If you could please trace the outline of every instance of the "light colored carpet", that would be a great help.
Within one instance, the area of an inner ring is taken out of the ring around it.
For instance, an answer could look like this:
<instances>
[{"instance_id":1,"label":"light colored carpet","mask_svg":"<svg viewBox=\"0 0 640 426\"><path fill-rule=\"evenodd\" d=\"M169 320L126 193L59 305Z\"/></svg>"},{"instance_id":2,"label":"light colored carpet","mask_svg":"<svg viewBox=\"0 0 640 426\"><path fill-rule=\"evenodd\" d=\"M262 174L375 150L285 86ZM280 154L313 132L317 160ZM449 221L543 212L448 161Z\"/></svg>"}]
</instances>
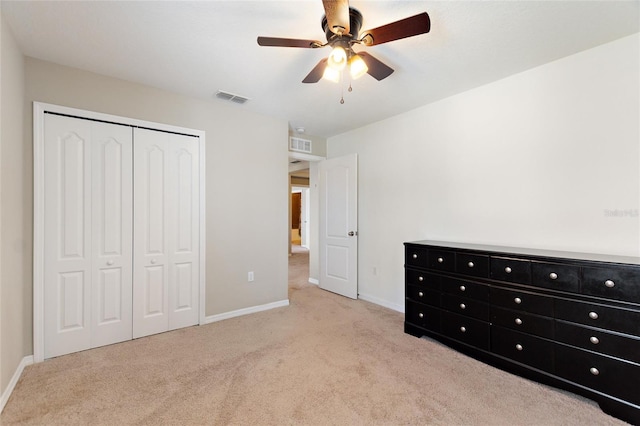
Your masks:
<instances>
[{"instance_id":1,"label":"light colored carpet","mask_svg":"<svg viewBox=\"0 0 640 426\"><path fill-rule=\"evenodd\" d=\"M2 425L27 424L51 425L196 424L223 425L404 425L613 425L622 423L601 412L595 403L518 377L490 367L430 340L416 338L403 333L403 315L367 302L350 300L324 291L307 283L307 253L298 249L291 257L290 276L290 306L207 325L193 327L52 359L26 368L0 419Z\"/></svg>"}]
</instances>

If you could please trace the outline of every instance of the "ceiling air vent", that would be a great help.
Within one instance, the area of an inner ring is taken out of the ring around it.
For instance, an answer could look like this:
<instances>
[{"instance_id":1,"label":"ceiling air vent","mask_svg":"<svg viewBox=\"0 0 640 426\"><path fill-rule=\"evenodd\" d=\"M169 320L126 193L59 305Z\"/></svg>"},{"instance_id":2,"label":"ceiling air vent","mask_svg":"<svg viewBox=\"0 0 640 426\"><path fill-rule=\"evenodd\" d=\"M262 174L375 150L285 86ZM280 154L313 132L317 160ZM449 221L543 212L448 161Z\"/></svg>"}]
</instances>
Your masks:
<instances>
[{"instance_id":1,"label":"ceiling air vent","mask_svg":"<svg viewBox=\"0 0 640 426\"><path fill-rule=\"evenodd\" d=\"M295 137L290 137L290 147L289 147L291 151L295 151L307 153L312 153L312 141Z\"/></svg>"},{"instance_id":2,"label":"ceiling air vent","mask_svg":"<svg viewBox=\"0 0 640 426\"><path fill-rule=\"evenodd\" d=\"M249 98L223 91L219 90L218 90L215 96L219 99L225 100L236 103L241 104L243 104L249 100Z\"/></svg>"}]
</instances>

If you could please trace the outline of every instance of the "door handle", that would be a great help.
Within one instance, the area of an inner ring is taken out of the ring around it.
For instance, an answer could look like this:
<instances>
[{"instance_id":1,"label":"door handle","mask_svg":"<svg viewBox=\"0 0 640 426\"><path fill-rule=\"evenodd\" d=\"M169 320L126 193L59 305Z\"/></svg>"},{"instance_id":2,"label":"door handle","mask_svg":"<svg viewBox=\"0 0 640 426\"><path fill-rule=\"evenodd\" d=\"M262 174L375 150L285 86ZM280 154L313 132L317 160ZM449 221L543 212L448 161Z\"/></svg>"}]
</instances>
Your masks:
<instances>
[{"instance_id":1,"label":"door handle","mask_svg":"<svg viewBox=\"0 0 640 426\"><path fill-rule=\"evenodd\" d=\"M356 232L352 231L351 230L348 234L348 236L352 236L357 235L357 230Z\"/></svg>"}]
</instances>

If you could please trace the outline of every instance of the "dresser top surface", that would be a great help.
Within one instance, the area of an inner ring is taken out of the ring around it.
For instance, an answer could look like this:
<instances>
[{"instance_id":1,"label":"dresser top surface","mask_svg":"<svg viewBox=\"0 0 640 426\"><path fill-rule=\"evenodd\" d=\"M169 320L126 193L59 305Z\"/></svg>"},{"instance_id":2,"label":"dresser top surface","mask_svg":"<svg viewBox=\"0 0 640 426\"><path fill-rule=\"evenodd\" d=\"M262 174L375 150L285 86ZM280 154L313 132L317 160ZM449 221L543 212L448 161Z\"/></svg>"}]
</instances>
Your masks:
<instances>
[{"instance_id":1,"label":"dresser top surface","mask_svg":"<svg viewBox=\"0 0 640 426\"><path fill-rule=\"evenodd\" d=\"M563 251L502 246L453 242L438 241L430 240L421 240L423 241L406 242L405 244L421 245L432 246L447 249L447 248L469 250L481 251L499 255L515 255L532 256L546 258L571 259L588 261L592 261L623 264L640 265L640 257L612 255L604 254Z\"/></svg>"}]
</instances>

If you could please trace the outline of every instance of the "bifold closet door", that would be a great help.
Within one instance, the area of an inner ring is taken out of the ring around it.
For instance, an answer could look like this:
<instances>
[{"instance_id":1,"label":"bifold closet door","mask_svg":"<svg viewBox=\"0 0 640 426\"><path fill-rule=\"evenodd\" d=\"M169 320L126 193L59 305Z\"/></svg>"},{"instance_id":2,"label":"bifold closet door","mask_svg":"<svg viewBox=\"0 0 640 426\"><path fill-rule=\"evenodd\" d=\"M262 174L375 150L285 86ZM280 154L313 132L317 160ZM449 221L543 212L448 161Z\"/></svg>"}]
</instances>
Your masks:
<instances>
[{"instance_id":1,"label":"bifold closet door","mask_svg":"<svg viewBox=\"0 0 640 426\"><path fill-rule=\"evenodd\" d=\"M131 244L132 220L132 129L129 127L50 114L45 114L44 173L44 216L45 220L44 243L44 353L47 358L131 339L132 335L132 252Z\"/></svg>"},{"instance_id":2,"label":"bifold closet door","mask_svg":"<svg viewBox=\"0 0 640 426\"><path fill-rule=\"evenodd\" d=\"M199 139L195 137L139 128L135 128L134 133L134 251L133 273L134 279L133 304L133 337L135 338L197 324L199 317Z\"/></svg>"}]
</instances>

